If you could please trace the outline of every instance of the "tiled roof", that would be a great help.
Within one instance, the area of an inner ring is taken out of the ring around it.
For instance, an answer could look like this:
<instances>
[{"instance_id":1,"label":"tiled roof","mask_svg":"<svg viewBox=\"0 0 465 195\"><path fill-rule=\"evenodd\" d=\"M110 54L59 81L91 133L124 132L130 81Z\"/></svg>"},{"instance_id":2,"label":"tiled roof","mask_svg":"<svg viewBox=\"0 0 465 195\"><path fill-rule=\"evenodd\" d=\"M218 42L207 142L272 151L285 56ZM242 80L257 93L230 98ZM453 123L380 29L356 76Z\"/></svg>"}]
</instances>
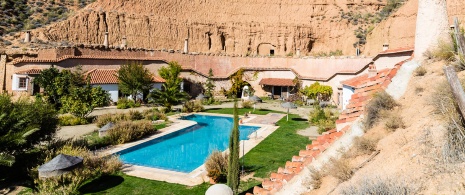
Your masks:
<instances>
[{"instance_id":1,"label":"tiled roof","mask_svg":"<svg viewBox=\"0 0 465 195\"><path fill-rule=\"evenodd\" d=\"M274 78L273 78L263 78L259 83L259 85L277 86L295 86L295 82L294 84L293 79Z\"/></svg>"},{"instance_id":2,"label":"tiled roof","mask_svg":"<svg viewBox=\"0 0 465 195\"><path fill-rule=\"evenodd\" d=\"M164 79L159 76L153 76L152 79L154 83L164 83L165 81L165 79Z\"/></svg>"},{"instance_id":3,"label":"tiled roof","mask_svg":"<svg viewBox=\"0 0 465 195\"><path fill-rule=\"evenodd\" d=\"M116 69L94 69L84 74L88 77L90 77L90 84L118 84L117 71Z\"/></svg>"},{"instance_id":4,"label":"tiled roof","mask_svg":"<svg viewBox=\"0 0 465 195\"><path fill-rule=\"evenodd\" d=\"M414 47L400 47L402 48L389 49L385 51L380 52L378 55L386 54L399 53L413 51L414 49Z\"/></svg>"},{"instance_id":5,"label":"tiled roof","mask_svg":"<svg viewBox=\"0 0 465 195\"><path fill-rule=\"evenodd\" d=\"M18 71L17 70L16 74L20 74L35 75L40 74L43 69L41 69L35 68L37 69L32 68L34 69L30 69Z\"/></svg>"}]
</instances>

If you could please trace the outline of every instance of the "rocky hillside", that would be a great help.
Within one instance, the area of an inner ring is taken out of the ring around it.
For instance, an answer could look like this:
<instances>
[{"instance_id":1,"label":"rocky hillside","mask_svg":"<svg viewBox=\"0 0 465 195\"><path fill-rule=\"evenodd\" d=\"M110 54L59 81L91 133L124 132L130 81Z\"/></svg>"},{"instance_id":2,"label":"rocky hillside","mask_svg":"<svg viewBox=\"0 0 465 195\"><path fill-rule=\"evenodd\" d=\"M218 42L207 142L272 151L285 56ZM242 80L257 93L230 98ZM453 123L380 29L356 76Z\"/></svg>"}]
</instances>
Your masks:
<instances>
[{"instance_id":1,"label":"rocky hillside","mask_svg":"<svg viewBox=\"0 0 465 195\"><path fill-rule=\"evenodd\" d=\"M3 36L7 33L33 29L45 26L51 23L63 20L76 11L95 1L96 0L23 0L0 0L0 36Z\"/></svg>"},{"instance_id":2,"label":"rocky hillside","mask_svg":"<svg viewBox=\"0 0 465 195\"><path fill-rule=\"evenodd\" d=\"M123 36L127 37L129 47L139 47L159 49L183 49L184 39L188 37L190 51L208 53L226 53L240 55L257 54L262 46L273 47L276 55L294 55L298 48L304 54L325 55L331 52L338 54L352 54L354 50L354 42L364 44L367 31L373 28L376 23L384 19L393 10L385 9L387 1L399 6L402 0L380 0L319 0L310 2L306 1L284 0L240 0L236 1L188 0L173 1L163 0L98 0L77 13L66 21L59 22L34 31L32 36L45 41L59 42L64 40L76 43L99 44L103 43L103 35L106 30L110 35L109 40L111 45L119 45Z\"/></svg>"}]
</instances>

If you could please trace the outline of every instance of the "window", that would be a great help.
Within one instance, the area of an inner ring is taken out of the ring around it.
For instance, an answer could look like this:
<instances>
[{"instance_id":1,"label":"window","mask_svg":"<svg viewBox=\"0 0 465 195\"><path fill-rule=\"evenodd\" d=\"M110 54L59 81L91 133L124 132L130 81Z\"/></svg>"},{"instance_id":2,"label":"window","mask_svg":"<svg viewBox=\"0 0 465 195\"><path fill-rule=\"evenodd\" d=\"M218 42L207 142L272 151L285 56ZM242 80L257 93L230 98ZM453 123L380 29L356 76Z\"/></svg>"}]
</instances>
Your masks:
<instances>
[{"instance_id":1,"label":"window","mask_svg":"<svg viewBox=\"0 0 465 195\"><path fill-rule=\"evenodd\" d=\"M25 77L20 77L19 80L18 84L18 88L23 89L27 88L27 78Z\"/></svg>"}]
</instances>

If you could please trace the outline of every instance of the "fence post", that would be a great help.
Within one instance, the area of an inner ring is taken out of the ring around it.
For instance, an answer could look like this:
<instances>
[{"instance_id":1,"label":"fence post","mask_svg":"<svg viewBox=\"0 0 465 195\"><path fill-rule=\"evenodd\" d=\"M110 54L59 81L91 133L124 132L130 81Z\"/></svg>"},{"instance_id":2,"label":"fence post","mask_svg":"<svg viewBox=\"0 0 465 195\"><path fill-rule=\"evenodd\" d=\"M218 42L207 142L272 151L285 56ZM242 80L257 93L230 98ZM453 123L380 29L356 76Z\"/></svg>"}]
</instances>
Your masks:
<instances>
[{"instance_id":1,"label":"fence post","mask_svg":"<svg viewBox=\"0 0 465 195\"><path fill-rule=\"evenodd\" d=\"M454 67L449 65L444 67L444 72L449 84L450 84L455 101L456 100L460 110L462 117L465 117L465 92L462 87L460 82L455 71Z\"/></svg>"}]
</instances>

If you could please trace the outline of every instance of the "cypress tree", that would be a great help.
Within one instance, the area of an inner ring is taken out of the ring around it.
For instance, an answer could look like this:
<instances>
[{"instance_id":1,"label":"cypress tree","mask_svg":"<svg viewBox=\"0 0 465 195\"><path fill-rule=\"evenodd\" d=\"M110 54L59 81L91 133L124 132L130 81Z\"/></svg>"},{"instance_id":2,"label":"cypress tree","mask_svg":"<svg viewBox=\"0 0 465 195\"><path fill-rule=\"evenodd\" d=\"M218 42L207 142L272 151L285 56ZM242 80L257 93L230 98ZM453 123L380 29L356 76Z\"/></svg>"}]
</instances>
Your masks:
<instances>
[{"instance_id":1,"label":"cypress tree","mask_svg":"<svg viewBox=\"0 0 465 195\"><path fill-rule=\"evenodd\" d=\"M238 194L238 190L240 179L240 173L239 154L240 150L239 145L239 119L238 114L237 101L234 102L233 116L234 114L233 123L233 127L230 135L229 144L229 151L228 168L227 185L233 190L234 194Z\"/></svg>"}]
</instances>

